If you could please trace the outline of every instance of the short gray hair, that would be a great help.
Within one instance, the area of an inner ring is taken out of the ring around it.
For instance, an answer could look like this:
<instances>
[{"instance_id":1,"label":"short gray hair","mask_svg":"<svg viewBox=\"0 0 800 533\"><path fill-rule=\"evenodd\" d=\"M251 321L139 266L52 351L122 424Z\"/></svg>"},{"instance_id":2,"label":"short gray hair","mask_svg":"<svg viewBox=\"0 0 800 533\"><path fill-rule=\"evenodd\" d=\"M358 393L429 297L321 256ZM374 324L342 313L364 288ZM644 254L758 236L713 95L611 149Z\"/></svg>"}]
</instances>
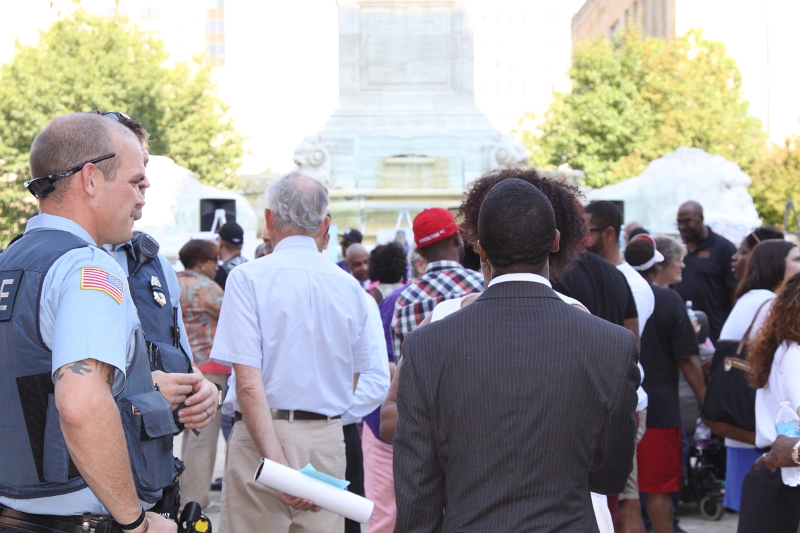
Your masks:
<instances>
[{"instance_id":1,"label":"short gray hair","mask_svg":"<svg viewBox=\"0 0 800 533\"><path fill-rule=\"evenodd\" d=\"M115 122L99 115L88 113L74 113L57 117L36 135L29 154L29 160L32 179L64 171L74 166L110 153L115 153L115 145L112 135L114 131L130 134L127 130ZM95 164L103 173L105 181L113 181L120 164L120 157L115 157ZM53 184L55 191L47 197L58 202L63 200L67 189L75 174L57 181Z\"/></svg>"},{"instance_id":2,"label":"short gray hair","mask_svg":"<svg viewBox=\"0 0 800 533\"><path fill-rule=\"evenodd\" d=\"M671 263L679 262L687 253L684 245L675 238L667 235L660 235L655 238L658 251L661 252L664 257L664 262L660 265L665 266Z\"/></svg>"},{"instance_id":3,"label":"short gray hair","mask_svg":"<svg viewBox=\"0 0 800 533\"><path fill-rule=\"evenodd\" d=\"M327 188L321 183L315 179L299 172L292 172L271 183L267 190L266 201L267 207L273 214L277 225L284 230L293 227L301 228L305 233L312 234L318 231L324 222L329 206L329 197Z\"/></svg>"}]
</instances>

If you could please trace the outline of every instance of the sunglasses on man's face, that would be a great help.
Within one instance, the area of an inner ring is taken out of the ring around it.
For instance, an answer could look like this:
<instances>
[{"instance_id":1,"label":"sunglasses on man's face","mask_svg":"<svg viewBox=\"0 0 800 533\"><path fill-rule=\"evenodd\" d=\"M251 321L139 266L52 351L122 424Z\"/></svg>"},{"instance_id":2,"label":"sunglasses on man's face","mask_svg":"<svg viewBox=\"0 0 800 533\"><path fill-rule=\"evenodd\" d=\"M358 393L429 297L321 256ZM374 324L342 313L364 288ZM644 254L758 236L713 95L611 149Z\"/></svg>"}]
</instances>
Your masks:
<instances>
[{"instance_id":1,"label":"sunglasses on man's face","mask_svg":"<svg viewBox=\"0 0 800 533\"><path fill-rule=\"evenodd\" d=\"M110 153L95 159L87 161L61 172L35 178L31 180L24 182L24 186L37 198L43 198L52 193L55 189L53 184L57 181L70 176L80 171L87 164L94 164L115 157L116 153Z\"/></svg>"}]
</instances>

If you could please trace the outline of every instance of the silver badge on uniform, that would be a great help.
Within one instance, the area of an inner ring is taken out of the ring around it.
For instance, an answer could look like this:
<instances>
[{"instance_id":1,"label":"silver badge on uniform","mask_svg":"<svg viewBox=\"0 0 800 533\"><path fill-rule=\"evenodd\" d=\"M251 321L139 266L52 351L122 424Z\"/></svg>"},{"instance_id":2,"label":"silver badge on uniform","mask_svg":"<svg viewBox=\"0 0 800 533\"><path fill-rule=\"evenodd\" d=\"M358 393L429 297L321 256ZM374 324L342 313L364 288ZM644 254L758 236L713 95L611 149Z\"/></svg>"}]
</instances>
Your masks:
<instances>
[{"instance_id":1,"label":"silver badge on uniform","mask_svg":"<svg viewBox=\"0 0 800 533\"><path fill-rule=\"evenodd\" d=\"M166 298L163 291L161 283L157 276L152 276L150 281L154 299L159 306L163 308L166 304Z\"/></svg>"}]
</instances>

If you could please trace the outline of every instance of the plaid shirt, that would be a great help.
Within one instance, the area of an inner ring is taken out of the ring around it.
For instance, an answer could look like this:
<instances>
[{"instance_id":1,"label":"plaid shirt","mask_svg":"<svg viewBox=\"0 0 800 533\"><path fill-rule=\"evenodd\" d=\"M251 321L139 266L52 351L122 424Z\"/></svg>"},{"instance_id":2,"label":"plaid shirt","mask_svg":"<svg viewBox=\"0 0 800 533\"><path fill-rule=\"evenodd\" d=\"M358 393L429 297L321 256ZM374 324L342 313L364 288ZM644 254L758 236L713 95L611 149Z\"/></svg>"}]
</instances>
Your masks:
<instances>
[{"instance_id":1,"label":"plaid shirt","mask_svg":"<svg viewBox=\"0 0 800 533\"><path fill-rule=\"evenodd\" d=\"M474 271L464 269L459 263L451 261L438 261L429 264L425 273L421 278L410 285L401 293L396 301L394 315L392 322L392 339L396 358L401 352L401 346L404 336L415 329L434 308L439 303L445 300L457 298L475 292L482 292L484 283L482 276Z\"/></svg>"}]
</instances>

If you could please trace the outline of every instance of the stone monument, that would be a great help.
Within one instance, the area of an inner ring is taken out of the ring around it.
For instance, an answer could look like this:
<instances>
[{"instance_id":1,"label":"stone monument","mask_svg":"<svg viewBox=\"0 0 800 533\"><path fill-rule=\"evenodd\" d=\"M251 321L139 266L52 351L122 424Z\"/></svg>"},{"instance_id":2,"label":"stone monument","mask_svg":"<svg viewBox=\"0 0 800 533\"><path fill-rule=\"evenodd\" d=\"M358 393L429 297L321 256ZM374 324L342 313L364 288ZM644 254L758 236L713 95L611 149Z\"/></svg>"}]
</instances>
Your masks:
<instances>
[{"instance_id":1,"label":"stone monument","mask_svg":"<svg viewBox=\"0 0 800 533\"><path fill-rule=\"evenodd\" d=\"M678 207L686 200L696 200L703 206L706 223L736 244L761 223L747 188L752 183L750 178L737 164L717 155L712 155L698 148L680 147L675 151L651 162L640 176L612 185L590 191L587 195L589 200L621 200L625 202L625 222L637 221L654 233L677 234L676 219Z\"/></svg>"},{"instance_id":2,"label":"stone monument","mask_svg":"<svg viewBox=\"0 0 800 533\"><path fill-rule=\"evenodd\" d=\"M339 0L339 64L340 104L320 132L304 139L295 152L295 161L299 168L335 189L460 189L488 169L517 163L527 158L525 147L512 136L503 136L474 104L473 39L465 5L455 0Z\"/></svg>"}]
</instances>

